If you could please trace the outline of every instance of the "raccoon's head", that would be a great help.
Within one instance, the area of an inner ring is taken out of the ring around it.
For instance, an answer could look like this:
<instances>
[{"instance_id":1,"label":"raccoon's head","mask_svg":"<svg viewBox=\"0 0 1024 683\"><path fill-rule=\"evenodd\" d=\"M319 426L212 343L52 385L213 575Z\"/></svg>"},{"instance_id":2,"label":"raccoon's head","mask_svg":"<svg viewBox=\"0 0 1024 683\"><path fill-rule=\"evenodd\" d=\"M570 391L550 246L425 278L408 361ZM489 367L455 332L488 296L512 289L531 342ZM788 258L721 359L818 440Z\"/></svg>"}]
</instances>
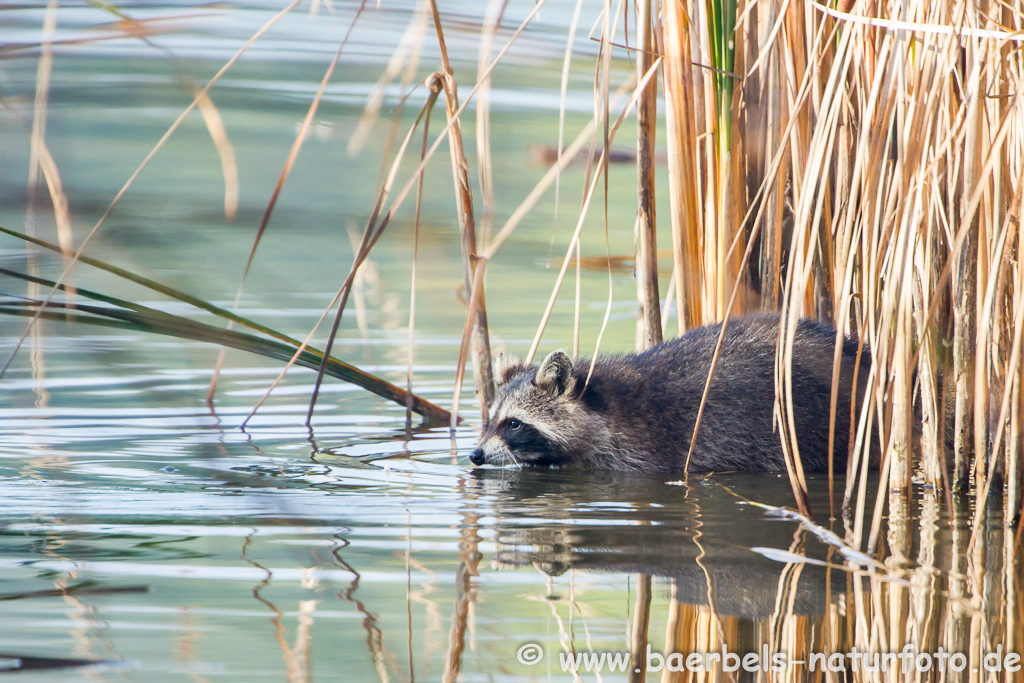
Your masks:
<instances>
[{"instance_id":1,"label":"raccoon's head","mask_svg":"<svg viewBox=\"0 0 1024 683\"><path fill-rule=\"evenodd\" d=\"M554 351L537 368L523 363L520 359L502 354L498 357L495 374L497 389L487 428L478 446L469 457L472 463L548 465L564 464L571 461L574 441L579 437L574 428L574 416L578 413L577 384L572 360L562 351Z\"/></svg>"}]
</instances>

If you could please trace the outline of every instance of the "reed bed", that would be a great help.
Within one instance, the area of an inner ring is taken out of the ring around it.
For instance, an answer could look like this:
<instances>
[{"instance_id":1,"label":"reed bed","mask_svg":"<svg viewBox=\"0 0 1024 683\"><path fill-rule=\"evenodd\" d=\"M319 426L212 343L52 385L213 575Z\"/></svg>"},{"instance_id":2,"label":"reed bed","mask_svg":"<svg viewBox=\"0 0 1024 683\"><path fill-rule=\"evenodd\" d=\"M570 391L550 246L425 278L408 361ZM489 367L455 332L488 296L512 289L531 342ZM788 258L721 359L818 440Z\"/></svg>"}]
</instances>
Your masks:
<instances>
[{"instance_id":1,"label":"reed bed","mask_svg":"<svg viewBox=\"0 0 1024 683\"><path fill-rule=\"evenodd\" d=\"M864 509L864 462L872 446L882 448L883 491L904 494L917 474L926 485L979 498L1004 492L1006 519L1017 519L1020 509L1022 270L1019 266L1022 134L1020 29L1024 6L1010 3L988 8L962 3L844 4L842 11L814 3L751 2L741 5L669 2L636 13L660 15L657 49L662 61L674 267L679 330L750 310L782 310L784 322L779 338L777 416L799 505L806 500L797 439L792 432L789 352L798 318L810 316L828 320L844 333L864 340L875 360L868 393L855 418L857 429L842 504ZM954 462L948 481L943 478L947 454ZM914 427L915 410L922 414L920 430ZM651 267L641 259L638 278ZM948 431L953 454L944 453Z\"/></svg>"},{"instance_id":2,"label":"reed bed","mask_svg":"<svg viewBox=\"0 0 1024 683\"><path fill-rule=\"evenodd\" d=\"M679 329L755 309L782 311L777 368L777 418L797 505L810 515L797 438L793 432L790 353L799 317L823 318L869 345L874 360L867 394L857 413L842 504L846 545L883 559L889 571L851 572L841 608L809 629L806 620L780 615L771 634L779 650L892 652L910 644L919 652L964 652L968 673L931 671L827 673L790 670L764 680L1015 680L1011 672L986 673L982 657L995 651L1014 652L1022 636L1018 594L1021 503L1021 332L1024 327L1024 271L1020 264L1023 129L1021 3L840 3L840 9L816 3L751 2L731 7L727 3L667 2L661 8L675 286L679 302ZM881 449L881 484L873 502L867 495L871 447ZM936 508L952 503L951 543L937 542ZM920 523L913 524L910 489L915 480L927 489ZM973 495L973 514L963 504ZM662 680L698 680L666 675ZM886 538L880 534L888 511Z\"/></svg>"}]
</instances>

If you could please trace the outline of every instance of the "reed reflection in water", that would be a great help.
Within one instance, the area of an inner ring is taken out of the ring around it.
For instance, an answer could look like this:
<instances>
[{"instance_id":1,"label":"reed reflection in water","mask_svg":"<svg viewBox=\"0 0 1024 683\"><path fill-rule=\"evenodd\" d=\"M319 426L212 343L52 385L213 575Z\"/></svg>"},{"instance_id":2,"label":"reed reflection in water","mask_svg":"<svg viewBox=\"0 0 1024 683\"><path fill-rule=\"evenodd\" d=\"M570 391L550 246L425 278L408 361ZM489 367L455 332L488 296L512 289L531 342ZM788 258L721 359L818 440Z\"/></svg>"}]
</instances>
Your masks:
<instances>
[{"instance_id":1,"label":"reed reflection in water","mask_svg":"<svg viewBox=\"0 0 1024 683\"><path fill-rule=\"evenodd\" d=\"M557 652L622 651L624 641L632 644L629 680L704 681L1016 680L1014 671L986 671L1015 663L1012 657L1021 642L1020 575L1015 557L1013 528L1002 523L999 505L993 505L984 531L970 548L971 510L948 510L933 491L922 492L890 515L879 560L854 552L841 541L849 532L839 520L833 537L827 529L800 522L795 513L765 511L742 500L768 496L785 501L786 480L742 475L715 476L677 487L658 480L601 473L523 472L476 472L476 482L493 500L495 545L494 564L498 570L529 566L569 584L569 600L551 603L559 613L560 639L547 643L553 666L558 667ZM631 573L638 576L631 618L621 617L626 640L595 642L587 628L588 595L573 588L574 579L589 572ZM746 671L741 659L712 661L711 671L687 671L687 655L723 651L740 656L757 653L759 671ZM653 577L653 607L645 607L643 581ZM763 659L784 652L787 664L783 669ZM822 502L827 500L827 490L821 484L813 489ZM947 658L916 658L917 653L944 653ZM915 658L898 657L908 644ZM765 515L779 517L777 524L765 524ZM853 662L850 652L868 653ZM640 628L648 633L647 639L636 637Z\"/></svg>"}]
</instances>

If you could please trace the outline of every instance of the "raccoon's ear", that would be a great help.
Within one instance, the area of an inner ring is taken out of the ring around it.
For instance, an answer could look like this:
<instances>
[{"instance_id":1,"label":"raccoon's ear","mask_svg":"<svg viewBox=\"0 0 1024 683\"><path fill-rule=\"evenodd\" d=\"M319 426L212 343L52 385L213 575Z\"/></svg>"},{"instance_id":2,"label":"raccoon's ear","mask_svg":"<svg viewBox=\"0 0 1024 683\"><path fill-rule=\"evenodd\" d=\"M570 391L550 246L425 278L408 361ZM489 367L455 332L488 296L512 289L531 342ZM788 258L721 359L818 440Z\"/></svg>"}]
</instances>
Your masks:
<instances>
[{"instance_id":1,"label":"raccoon's ear","mask_svg":"<svg viewBox=\"0 0 1024 683\"><path fill-rule=\"evenodd\" d=\"M503 352L499 354L495 363L495 370L494 374L496 385L499 386L505 384L525 368L524 362L518 357Z\"/></svg>"},{"instance_id":2,"label":"raccoon's ear","mask_svg":"<svg viewBox=\"0 0 1024 683\"><path fill-rule=\"evenodd\" d=\"M557 397L570 393L575 383L574 368L571 360L564 351L556 350L548 355L541 364L534 379L534 383L537 387L546 391Z\"/></svg>"}]
</instances>

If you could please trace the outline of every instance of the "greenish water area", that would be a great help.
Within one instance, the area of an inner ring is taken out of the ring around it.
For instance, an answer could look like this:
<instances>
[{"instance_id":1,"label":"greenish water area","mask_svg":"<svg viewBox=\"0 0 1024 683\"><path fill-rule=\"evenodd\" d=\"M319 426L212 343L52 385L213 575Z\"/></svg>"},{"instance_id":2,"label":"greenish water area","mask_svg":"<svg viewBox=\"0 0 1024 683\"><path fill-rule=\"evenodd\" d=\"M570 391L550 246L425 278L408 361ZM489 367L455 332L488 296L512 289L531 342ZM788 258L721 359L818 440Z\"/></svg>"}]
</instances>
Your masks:
<instances>
[{"instance_id":1,"label":"greenish water area","mask_svg":"<svg viewBox=\"0 0 1024 683\"><path fill-rule=\"evenodd\" d=\"M0 382L0 671L34 681L238 681L575 680L559 663L558 652L628 652L637 633L635 614L650 576L649 642L655 651L698 651L708 643L740 652L821 645L822 628L852 633L851 588L877 566L848 564L821 529L753 505L790 506L794 498L787 477L736 474L678 480L620 473L474 468L467 458L479 435L480 416L468 371L458 430L407 425L405 409L349 384L326 381L310 429L303 424L316 373L295 367L243 430L239 425L270 387L283 364L229 349L213 407L204 401L220 349L212 345L66 322L37 323ZM139 177L90 243L85 253L230 309L261 219L317 85L355 15L356 2L303 4L268 31L210 93L231 144L238 175L238 214L226 219L223 164L202 116L193 111ZM126 35L116 15L86 4L58 8L44 139L66 193L76 247L201 85L284 4L257 0L241 4L136 3L117 7L134 20L158 19L148 36ZM386 88L382 115L355 156L346 151L368 99L413 14L413 3L369 3L347 45L274 212L241 295L239 313L302 340L314 325L350 270L354 241L371 215L400 86ZM444 144L426 170L417 265L414 344L408 344L414 213L410 197L369 256L341 324L333 355L403 387L411 352L415 393L450 408L466 307L449 153ZM482 232L498 230L545 172L534 146L557 146L561 61L574 2L546 5L493 75L489 140L496 201L489 219L479 192L474 107L467 108L464 129ZM939 611L954 603L965 623L991 605L1010 605L992 628L1019 632L1013 568L999 564L1007 528L994 519L970 552L993 557L984 587L964 579L971 510L949 514L941 496L916 489L906 545L883 527L879 547L901 546L897 559L880 551L892 585L927 584ZM574 164L563 173L557 218L553 191L549 191L488 265L486 296L493 348L524 354L534 336L579 213L587 168ZM57 242L50 192L41 180L31 207L28 177L45 4L29 3L0 9L0 225ZM625 266L582 270L581 350L589 355L610 309L601 350L626 352L635 346L638 307L631 260ZM602 194L583 228L583 257L632 256L636 169L613 164L607 196L607 243ZM486 3L460 2L441 7L448 46L463 98L476 80L477 46ZM565 140L571 140L592 116L595 43L586 37L601 4L586 2L569 83ZM81 264L69 282L214 325L214 317ZM64 266L60 257L0 236L0 267L56 279ZM570 270L540 350L572 347L575 279ZM809 480L817 522L845 537L841 519L830 527L827 479ZM6 362L26 328L25 318L0 316L0 362ZM494 43L501 47L533 6L510 2ZM398 129L399 142L427 96L423 86L410 91ZM416 81L441 65L429 25ZM0 294L46 296L17 279L0 276ZM395 187L407 182L421 139L418 132ZM621 129L615 149L634 148L633 117ZM633 66L622 50L614 55L619 83ZM667 217L668 193L662 172L658 209ZM443 102L432 117L432 139L444 124ZM662 249L672 245L666 217L660 235ZM322 325L312 342L322 348L330 325ZM625 680L627 673L606 671L602 680ZM540 644L540 662L521 648Z\"/></svg>"}]
</instances>

